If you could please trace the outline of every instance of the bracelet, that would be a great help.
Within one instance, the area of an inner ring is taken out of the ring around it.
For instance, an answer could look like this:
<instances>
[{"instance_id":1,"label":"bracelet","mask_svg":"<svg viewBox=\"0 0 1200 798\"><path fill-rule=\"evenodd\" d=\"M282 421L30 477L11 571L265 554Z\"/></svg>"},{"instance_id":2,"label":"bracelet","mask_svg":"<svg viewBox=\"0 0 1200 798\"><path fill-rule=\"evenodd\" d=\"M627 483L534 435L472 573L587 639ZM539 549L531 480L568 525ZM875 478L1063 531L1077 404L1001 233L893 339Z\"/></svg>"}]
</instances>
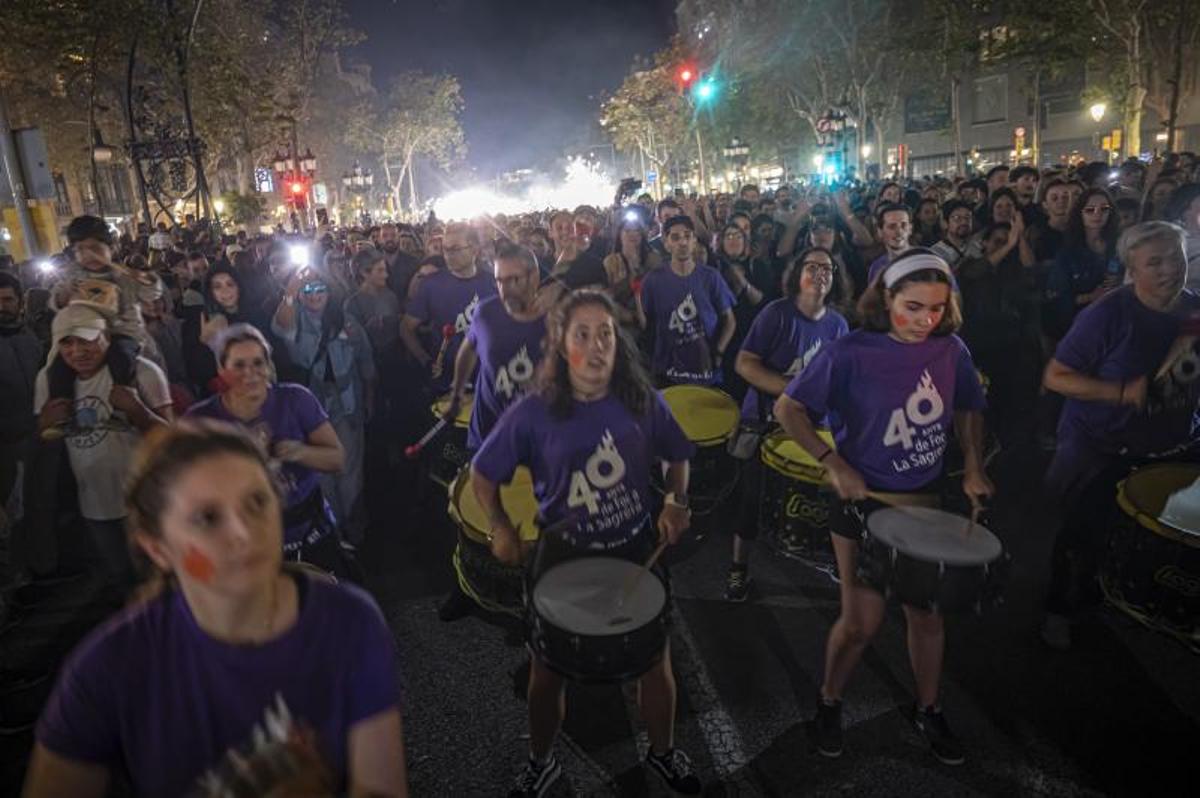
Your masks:
<instances>
[{"instance_id":1,"label":"bracelet","mask_svg":"<svg viewBox=\"0 0 1200 798\"><path fill-rule=\"evenodd\" d=\"M828 456L834 452L834 450L832 447L828 447L816 460L817 463L822 463Z\"/></svg>"}]
</instances>

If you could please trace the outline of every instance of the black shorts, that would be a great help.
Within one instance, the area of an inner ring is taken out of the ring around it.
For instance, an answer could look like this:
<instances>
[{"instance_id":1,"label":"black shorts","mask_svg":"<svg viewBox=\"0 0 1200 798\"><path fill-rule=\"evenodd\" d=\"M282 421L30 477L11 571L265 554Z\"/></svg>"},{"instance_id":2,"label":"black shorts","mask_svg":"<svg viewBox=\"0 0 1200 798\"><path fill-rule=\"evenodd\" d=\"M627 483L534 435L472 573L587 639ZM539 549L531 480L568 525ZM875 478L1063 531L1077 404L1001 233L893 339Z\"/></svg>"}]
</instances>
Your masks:
<instances>
[{"instance_id":1,"label":"black shorts","mask_svg":"<svg viewBox=\"0 0 1200 798\"><path fill-rule=\"evenodd\" d=\"M868 498L860 501L845 500L832 493L829 502L829 528L831 533L847 539L859 541L865 537L867 520L872 513L889 506L877 500ZM910 491L889 491L890 494L898 496L914 496L932 497L929 506L940 506L940 502L939 480L917 489Z\"/></svg>"}]
</instances>

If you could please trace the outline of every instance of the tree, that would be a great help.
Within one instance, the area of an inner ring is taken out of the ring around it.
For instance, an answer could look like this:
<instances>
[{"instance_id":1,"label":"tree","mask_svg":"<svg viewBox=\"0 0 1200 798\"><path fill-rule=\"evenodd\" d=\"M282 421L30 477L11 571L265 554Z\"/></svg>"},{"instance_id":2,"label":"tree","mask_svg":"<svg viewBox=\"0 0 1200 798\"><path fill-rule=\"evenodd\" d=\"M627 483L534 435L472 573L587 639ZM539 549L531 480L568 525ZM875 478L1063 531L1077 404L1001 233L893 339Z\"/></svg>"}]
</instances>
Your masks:
<instances>
[{"instance_id":1,"label":"tree","mask_svg":"<svg viewBox=\"0 0 1200 798\"><path fill-rule=\"evenodd\" d=\"M673 162L681 158L681 150L688 141L689 109L676 83L675 72L682 60L671 48L656 55L654 65L642 69L634 68L614 94L602 101L600 124L619 150L635 154L665 178Z\"/></svg>"},{"instance_id":2,"label":"tree","mask_svg":"<svg viewBox=\"0 0 1200 798\"><path fill-rule=\"evenodd\" d=\"M349 125L348 140L361 151L380 158L388 185L398 208L400 204L402 187L406 177L409 183L410 209L416 212L417 204L414 171L415 159L423 156L445 170L466 156L466 143L460 120L464 104L458 79L449 75L408 71L397 77L386 95L364 101L348 114Z\"/></svg>"}]
</instances>

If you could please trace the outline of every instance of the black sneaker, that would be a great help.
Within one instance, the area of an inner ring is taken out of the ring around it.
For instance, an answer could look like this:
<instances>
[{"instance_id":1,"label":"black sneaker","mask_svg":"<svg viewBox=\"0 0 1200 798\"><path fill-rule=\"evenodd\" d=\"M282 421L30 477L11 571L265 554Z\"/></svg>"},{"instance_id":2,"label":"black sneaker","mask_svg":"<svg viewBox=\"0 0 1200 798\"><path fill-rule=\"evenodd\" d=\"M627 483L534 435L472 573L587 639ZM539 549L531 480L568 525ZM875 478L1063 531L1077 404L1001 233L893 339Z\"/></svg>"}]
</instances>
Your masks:
<instances>
[{"instance_id":1,"label":"black sneaker","mask_svg":"<svg viewBox=\"0 0 1200 798\"><path fill-rule=\"evenodd\" d=\"M935 757L945 765L959 765L965 761L965 753L961 743L951 730L940 708L932 708L920 709L914 704L911 710L913 724L928 742Z\"/></svg>"},{"instance_id":2,"label":"black sneaker","mask_svg":"<svg viewBox=\"0 0 1200 798\"><path fill-rule=\"evenodd\" d=\"M726 601L741 603L747 600L751 585L748 569L744 567L740 568L735 566L730 568L727 578L727 583L724 597Z\"/></svg>"},{"instance_id":3,"label":"black sneaker","mask_svg":"<svg viewBox=\"0 0 1200 798\"><path fill-rule=\"evenodd\" d=\"M842 709L842 704L840 700L830 704L818 696L818 703L817 712L812 724L818 752L825 757L834 758L840 757L843 752Z\"/></svg>"},{"instance_id":4,"label":"black sneaker","mask_svg":"<svg viewBox=\"0 0 1200 798\"><path fill-rule=\"evenodd\" d=\"M539 765L531 759L527 761L526 766L519 775L512 789L509 793L509 798L541 798L561 775L562 769L555 756L551 756L550 761L543 765Z\"/></svg>"},{"instance_id":5,"label":"black sneaker","mask_svg":"<svg viewBox=\"0 0 1200 798\"><path fill-rule=\"evenodd\" d=\"M474 601L464 593L456 583L439 607L438 612L439 619L444 622L453 622L471 614L475 606Z\"/></svg>"},{"instance_id":6,"label":"black sneaker","mask_svg":"<svg viewBox=\"0 0 1200 798\"><path fill-rule=\"evenodd\" d=\"M689 758L684 752L677 748L673 748L670 752L660 757L654 754L652 750L647 752L646 761L647 766L661 778L671 790L680 795L699 795L703 789L699 778L695 773Z\"/></svg>"}]
</instances>

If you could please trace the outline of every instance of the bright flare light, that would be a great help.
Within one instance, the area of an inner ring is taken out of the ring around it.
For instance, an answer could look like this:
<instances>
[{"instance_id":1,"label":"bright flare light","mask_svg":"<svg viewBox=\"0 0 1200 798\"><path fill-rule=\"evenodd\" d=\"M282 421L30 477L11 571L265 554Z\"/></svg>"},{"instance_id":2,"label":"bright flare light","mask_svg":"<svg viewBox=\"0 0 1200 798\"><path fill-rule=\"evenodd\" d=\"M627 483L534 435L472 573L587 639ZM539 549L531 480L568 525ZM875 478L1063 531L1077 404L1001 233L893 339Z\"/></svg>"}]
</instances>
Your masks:
<instances>
[{"instance_id":1,"label":"bright flare light","mask_svg":"<svg viewBox=\"0 0 1200 798\"><path fill-rule=\"evenodd\" d=\"M824 157L822 153L818 153L813 156L813 165L819 169L823 166L824 161Z\"/></svg>"},{"instance_id":2,"label":"bright flare light","mask_svg":"<svg viewBox=\"0 0 1200 798\"><path fill-rule=\"evenodd\" d=\"M580 205L603 207L611 203L617 183L597 167L575 157L568 163L565 179L556 183L545 181L535 183L521 196L505 195L483 186L474 186L454 191L433 201L432 208L438 218L445 220L466 220L485 215L505 214L512 215L549 209L573 209Z\"/></svg>"},{"instance_id":3,"label":"bright flare light","mask_svg":"<svg viewBox=\"0 0 1200 798\"><path fill-rule=\"evenodd\" d=\"M214 211L219 215L224 213L225 207L225 202L221 199L216 199L213 203Z\"/></svg>"},{"instance_id":4,"label":"bright flare light","mask_svg":"<svg viewBox=\"0 0 1200 798\"><path fill-rule=\"evenodd\" d=\"M1090 106L1089 113L1094 122L1100 122L1107 110L1106 104L1101 101Z\"/></svg>"},{"instance_id":5,"label":"bright flare light","mask_svg":"<svg viewBox=\"0 0 1200 798\"><path fill-rule=\"evenodd\" d=\"M42 260L37 263L37 267L41 272L46 273L54 271L55 267L53 262L49 260Z\"/></svg>"}]
</instances>

